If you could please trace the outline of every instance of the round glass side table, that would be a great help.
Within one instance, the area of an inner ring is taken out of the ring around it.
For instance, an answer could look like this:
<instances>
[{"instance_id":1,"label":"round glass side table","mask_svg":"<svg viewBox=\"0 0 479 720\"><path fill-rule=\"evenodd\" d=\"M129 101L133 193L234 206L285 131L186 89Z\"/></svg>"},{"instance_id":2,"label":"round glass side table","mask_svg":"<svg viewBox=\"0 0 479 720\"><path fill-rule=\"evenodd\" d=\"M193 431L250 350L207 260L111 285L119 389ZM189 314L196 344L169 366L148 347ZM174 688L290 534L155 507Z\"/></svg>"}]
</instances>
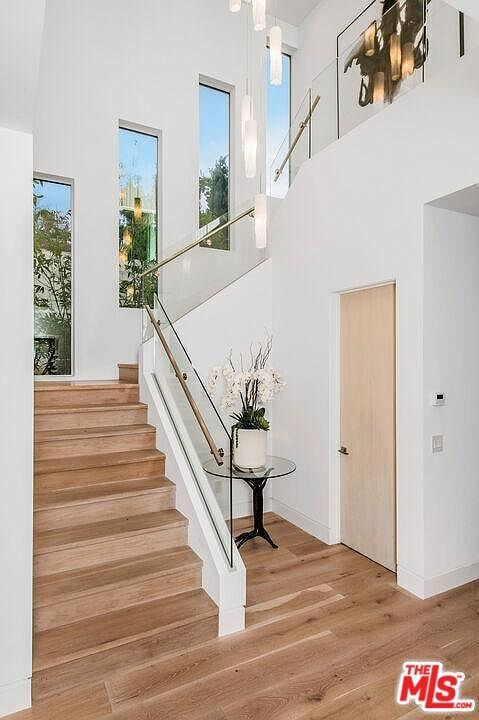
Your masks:
<instances>
[{"instance_id":1,"label":"round glass side table","mask_svg":"<svg viewBox=\"0 0 479 720\"><path fill-rule=\"evenodd\" d=\"M252 490L253 496L253 529L240 535L235 539L238 549L246 542L256 537L264 538L273 548L279 547L273 541L264 526L263 514L264 500L263 494L268 480L282 477L292 474L296 469L295 463L287 459L274 456L267 456L266 465L261 468L247 470L241 470L232 465L233 478L244 480ZM205 470L209 475L230 479L230 456L225 456L223 465L219 467L213 458L203 465Z\"/></svg>"}]
</instances>

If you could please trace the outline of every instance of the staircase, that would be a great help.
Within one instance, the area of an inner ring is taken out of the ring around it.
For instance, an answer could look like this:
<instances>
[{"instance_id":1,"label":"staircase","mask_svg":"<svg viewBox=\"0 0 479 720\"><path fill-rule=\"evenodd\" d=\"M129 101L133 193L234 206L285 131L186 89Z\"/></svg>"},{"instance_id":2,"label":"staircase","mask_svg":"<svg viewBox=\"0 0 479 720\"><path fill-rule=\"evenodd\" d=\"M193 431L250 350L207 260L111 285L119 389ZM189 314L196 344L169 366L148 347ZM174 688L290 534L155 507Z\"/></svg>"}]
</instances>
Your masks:
<instances>
[{"instance_id":1,"label":"staircase","mask_svg":"<svg viewBox=\"0 0 479 720\"><path fill-rule=\"evenodd\" d=\"M188 520L175 509L175 487L165 476L165 455L156 448L156 429L147 424L147 406L139 402L138 369L132 365L119 365L119 381L92 383L35 383L34 596L34 660L33 693L34 701L82 685L92 685L131 665L137 665L175 653L217 636L218 626L217 607L202 589L202 563L187 545Z\"/></svg>"}]
</instances>

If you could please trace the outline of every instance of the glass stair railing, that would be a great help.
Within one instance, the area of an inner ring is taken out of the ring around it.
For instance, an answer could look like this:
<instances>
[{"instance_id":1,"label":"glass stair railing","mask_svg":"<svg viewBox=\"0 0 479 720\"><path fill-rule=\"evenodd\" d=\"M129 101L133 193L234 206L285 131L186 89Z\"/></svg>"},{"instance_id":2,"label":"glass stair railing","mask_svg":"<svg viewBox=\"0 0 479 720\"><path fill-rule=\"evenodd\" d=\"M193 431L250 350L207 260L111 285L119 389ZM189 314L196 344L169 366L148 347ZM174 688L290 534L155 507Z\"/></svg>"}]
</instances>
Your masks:
<instances>
[{"instance_id":1,"label":"glass stair railing","mask_svg":"<svg viewBox=\"0 0 479 720\"><path fill-rule=\"evenodd\" d=\"M234 213L223 216L203 228L192 238L169 248L168 256L137 277L144 303L143 324L143 341L154 342L154 380L166 406L218 540L230 567L234 567L235 557L233 514L232 434L221 414L215 406L199 374L196 370L175 328L175 322L266 260L268 256L268 249L257 249L255 237L254 205L246 204ZM221 478L207 474L202 467L212 456L218 466L227 465L226 477Z\"/></svg>"},{"instance_id":2,"label":"glass stair railing","mask_svg":"<svg viewBox=\"0 0 479 720\"><path fill-rule=\"evenodd\" d=\"M373 2L337 36L337 57L319 73L303 100L288 132L269 171L270 196L284 197L304 162L323 149L378 113L414 88L440 73L460 57L479 45L479 23L459 12L443 0L400 0L385 3L386 12L378 17L378 2Z\"/></svg>"},{"instance_id":3,"label":"glass stair railing","mask_svg":"<svg viewBox=\"0 0 479 720\"><path fill-rule=\"evenodd\" d=\"M254 203L248 203L231 213L223 215L201 229L195 235L167 248L167 257L147 270L139 277L139 281L144 283L146 297L155 290L156 281L152 284L152 278L157 278L157 288L158 296L173 323L203 303L267 259L269 255L268 249L257 249L255 238Z\"/></svg>"}]
</instances>

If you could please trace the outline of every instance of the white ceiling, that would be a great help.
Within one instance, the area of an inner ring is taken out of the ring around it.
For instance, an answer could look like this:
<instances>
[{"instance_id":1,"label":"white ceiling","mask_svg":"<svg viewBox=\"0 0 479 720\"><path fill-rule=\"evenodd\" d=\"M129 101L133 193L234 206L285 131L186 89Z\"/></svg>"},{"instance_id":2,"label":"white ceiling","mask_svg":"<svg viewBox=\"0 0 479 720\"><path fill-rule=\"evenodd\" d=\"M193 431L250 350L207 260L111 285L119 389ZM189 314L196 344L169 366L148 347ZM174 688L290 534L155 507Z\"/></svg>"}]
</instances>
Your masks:
<instances>
[{"instance_id":1,"label":"white ceiling","mask_svg":"<svg viewBox=\"0 0 479 720\"><path fill-rule=\"evenodd\" d=\"M275 15L280 19L293 25L299 26L309 13L312 10L318 5L320 0L267 0L267 9L268 13L274 16Z\"/></svg>"},{"instance_id":2,"label":"white ceiling","mask_svg":"<svg viewBox=\"0 0 479 720\"><path fill-rule=\"evenodd\" d=\"M479 185L475 185L441 198L431 203L433 206L456 212L464 213L470 215L479 216Z\"/></svg>"}]
</instances>

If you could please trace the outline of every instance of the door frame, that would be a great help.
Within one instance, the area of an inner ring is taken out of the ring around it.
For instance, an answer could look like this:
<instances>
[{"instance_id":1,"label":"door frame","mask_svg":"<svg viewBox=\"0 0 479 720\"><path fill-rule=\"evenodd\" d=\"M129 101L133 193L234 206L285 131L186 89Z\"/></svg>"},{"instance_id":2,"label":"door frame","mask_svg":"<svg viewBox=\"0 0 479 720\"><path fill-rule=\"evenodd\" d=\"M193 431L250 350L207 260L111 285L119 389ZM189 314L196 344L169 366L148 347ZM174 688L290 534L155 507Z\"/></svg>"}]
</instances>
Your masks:
<instances>
[{"instance_id":1,"label":"door frame","mask_svg":"<svg viewBox=\"0 0 479 720\"><path fill-rule=\"evenodd\" d=\"M330 538L331 545L341 543L341 506L340 501L341 479L341 465L338 451L341 439L340 412L341 382L340 352L341 342L341 296L346 294L388 285L395 285L396 291L395 316L396 327L395 332L395 357L396 361L395 388L396 451L395 455L396 485L395 501L396 507L396 567L398 563L399 551L398 518L398 486L399 482L398 465L398 396L397 392L398 382L398 298L399 284L396 278L363 285L345 288L330 292L330 376L329 380L330 388L330 489L329 498Z\"/></svg>"}]
</instances>

